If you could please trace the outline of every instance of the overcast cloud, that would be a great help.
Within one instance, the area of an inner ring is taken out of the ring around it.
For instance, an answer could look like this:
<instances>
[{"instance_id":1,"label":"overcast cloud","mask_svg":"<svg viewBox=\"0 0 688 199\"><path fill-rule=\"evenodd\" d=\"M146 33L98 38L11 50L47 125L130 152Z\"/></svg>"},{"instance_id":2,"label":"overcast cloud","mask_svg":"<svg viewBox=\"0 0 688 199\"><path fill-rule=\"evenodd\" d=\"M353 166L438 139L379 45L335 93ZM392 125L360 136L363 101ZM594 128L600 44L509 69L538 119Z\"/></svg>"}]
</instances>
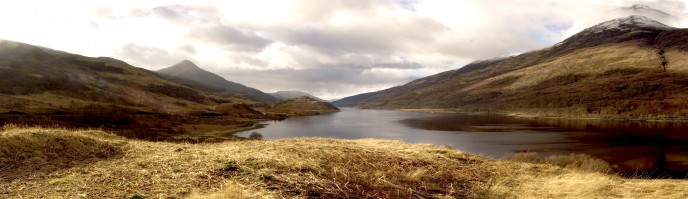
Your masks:
<instances>
[{"instance_id":1,"label":"overcast cloud","mask_svg":"<svg viewBox=\"0 0 688 199\"><path fill-rule=\"evenodd\" d=\"M475 60L520 53L552 45L585 28L614 18L637 14L645 15L668 25L684 28L688 26L687 4L682 1L636 1L626 0L604 1L487 0L483 1L393 0L366 1L362 0L316 0L186 1L33 1L5 1L0 9L0 39L13 40L89 56L108 56L121 59L133 65L153 70L164 68L185 59L193 61L202 68L221 75L227 79L268 92L283 90L302 90L326 99L338 98L360 93L374 91L406 83L414 79L460 67ZM646 5L658 10L635 11L623 8L635 4Z\"/></svg>"}]
</instances>

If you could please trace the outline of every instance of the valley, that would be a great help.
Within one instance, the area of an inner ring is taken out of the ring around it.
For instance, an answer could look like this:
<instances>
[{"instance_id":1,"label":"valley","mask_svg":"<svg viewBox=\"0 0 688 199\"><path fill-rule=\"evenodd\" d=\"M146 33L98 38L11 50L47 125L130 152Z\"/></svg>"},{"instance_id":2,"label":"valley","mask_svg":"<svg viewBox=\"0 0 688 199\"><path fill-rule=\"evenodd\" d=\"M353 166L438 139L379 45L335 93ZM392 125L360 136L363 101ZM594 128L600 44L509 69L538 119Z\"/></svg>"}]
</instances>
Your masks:
<instances>
[{"instance_id":1,"label":"valley","mask_svg":"<svg viewBox=\"0 0 688 199\"><path fill-rule=\"evenodd\" d=\"M91 58L11 41L0 41L1 71L3 89L0 93L0 98L4 103L0 104L0 124L56 126L75 128L98 128L115 132L126 137L154 140L185 141L197 142L211 140L239 139L231 136L211 136L205 135L217 131L235 131L258 127L256 123L263 120L281 120L291 115L309 115L322 113L319 106L299 107L306 104L292 104L287 106L271 107L279 100L258 90L225 80L221 77L206 71L186 60L157 72L148 71L111 58ZM326 111L338 111L330 106ZM285 105L291 100L282 100Z\"/></svg>"},{"instance_id":2,"label":"valley","mask_svg":"<svg viewBox=\"0 0 688 199\"><path fill-rule=\"evenodd\" d=\"M669 12L638 4L626 7L617 5L625 2L510 1L490 2L476 1L436 2L421 0L417 1L325 2L316 1L252 2L114 2L109 6L101 2L9 3L0 8L0 64L0 198L492 198L688 198L688 36L686 3L649 2Z\"/></svg>"}]
</instances>

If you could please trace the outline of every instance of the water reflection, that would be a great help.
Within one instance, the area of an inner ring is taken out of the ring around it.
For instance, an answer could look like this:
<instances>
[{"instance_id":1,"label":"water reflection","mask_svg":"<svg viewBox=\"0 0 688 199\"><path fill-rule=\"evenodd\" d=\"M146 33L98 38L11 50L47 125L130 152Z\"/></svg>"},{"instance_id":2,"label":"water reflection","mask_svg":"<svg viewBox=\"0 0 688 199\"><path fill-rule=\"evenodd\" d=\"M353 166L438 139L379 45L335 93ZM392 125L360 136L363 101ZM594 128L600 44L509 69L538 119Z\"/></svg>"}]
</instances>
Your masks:
<instances>
[{"instance_id":1,"label":"water reflection","mask_svg":"<svg viewBox=\"0 0 688 199\"><path fill-rule=\"evenodd\" d=\"M654 122L632 121L598 120L591 120L531 118L519 118L501 115L480 115L452 114L432 117L406 119L401 122L411 127L440 131L476 133L489 132L518 133L528 132L535 134L525 139L501 139L497 138L491 141L506 145L526 145L539 147L519 151L536 151L544 155L555 154L580 153L592 155L608 161L619 170L625 173L647 174L645 175L685 178L688 171L688 133L688 123L682 122ZM552 139L542 139L536 134L563 135L559 137L548 136Z\"/></svg>"},{"instance_id":2,"label":"water reflection","mask_svg":"<svg viewBox=\"0 0 688 199\"><path fill-rule=\"evenodd\" d=\"M331 137L352 139L367 138L395 139L413 143L430 143L438 145L450 145L462 151L481 154L493 157L500 157L508 153L523 151L534 151L544 156L555 154L584 153L598 157L611 163L621 170L632 173L650 172L654 175L667 175L682 178L688 173L688 133L688 123L584 120L538 119L526 118L518 118L500 115L414 113L394 111L344 109L340 112L326 115L289 118L283 121L270 121L265 128L239 133L238 136L248 136L253 132L261 134L263 139L277 139L297 137Z\"/></svg>"}]
</instances>

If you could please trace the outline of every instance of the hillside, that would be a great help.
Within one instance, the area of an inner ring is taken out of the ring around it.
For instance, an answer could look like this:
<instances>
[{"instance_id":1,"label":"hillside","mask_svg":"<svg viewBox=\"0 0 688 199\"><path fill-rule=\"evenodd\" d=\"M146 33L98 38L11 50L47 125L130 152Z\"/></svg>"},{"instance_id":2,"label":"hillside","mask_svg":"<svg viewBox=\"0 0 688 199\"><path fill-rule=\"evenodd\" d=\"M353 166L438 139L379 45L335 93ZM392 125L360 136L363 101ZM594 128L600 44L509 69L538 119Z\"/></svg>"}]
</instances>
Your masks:
<instances>
[{"instance_id":1,"label":"hillside","mask_svg":"<svg viewBox=\"0 0 688 199\"><path fill-rule=\"evenodd\" d=\"M267 109L269 113L270 112L275 113L280 113L290 115L315 115L323 113L336 112L340 110L331 104L324 102L308 97L302 97L294 98L280 102Z\"/></svg>"},{"instance_id":2,"label":"hillside","mask_svg":"<svg viewBox=\"0 0 688 199\"><path fill-rule=\"evenodd\" d=\"M584 30L551 47L525 53L515 56L474 62L458 69L419 79L406 84L373 94L354 105L365 108L404 109L450 109L462 111L495 111L541 115L577 117L602 117L640 119L665 119L688 118L688 106L682 102L688 92L688 64L686 60L688 48L688 30L670 27L642 16L632 16L602 23Z\"/></svg>"},{"instance_id":3,"label":"hillside","mask_svg":"<svg viewBox=\"0 0 688 199\"><path fill-rule=\"evenodd\" d=\"M115 59L102 57L96 58L87 57L11 41L0 41L0 78L2 82L0 89L0 95L5 103L0 104L0 112L14 111L47 113L53 111L96 104L101 105L115 104L119 106L147 112L188 112L194 110L205 110L204 105L227 101L216 96L208 95L200 91L161 78L154 73L141 68L137 68Z\"/></svg>"},{"instance_id":4,"label":"hillside","mask_svg":"<svg viewBox=\"0 0 688 199\"><path fill-rule=\"evenodd\" d=\"M155 72L166 77L185 85L211 92L223 93L234 96L239 96L260 102L267 103L274 103L280 101L274 97L254 88L248 87L244 85L229 81L218 75L202 69L193 63L187 60L180 61L181 62L167 68L161 69Z\"/></svg>"},{"instance_id":5,"label":"hillside","mask_svg":"<svg viewBox=\"0 0 688 199\"><path fill-rule=\"evenodd\" d=\"M310 94L305 92L299 91L279 91L272 93L268 93L272 96L281 100L286 100L301 97L307 97L312 98L319 101L326 102L326 100L321 99Z\"/></svg>"},{"instance_id":6,"label":"hillside","mask_svg":"<svg viewBox=\"0 0 688 199\"><path fill-rule=\"evenodd\" d=\"M226 96L200 90L165 79L153 72L132 66L122 61L105 57L92 58L17 42L0 40L0 105L0 124L11 123L51 125L74 127L96 127L114 130L131 137L145 137L154 138L162 134L182 134L193 129L184 128L189 123L204 124L209 122L224 129L250 125L256 117L244 118L237 117L229 118L216 117L212 119L208 116L221 115L214 110L217 105L231 103L242 103L253 104L258 102L238 96ZM254 110L243 113L233 113L236 115L255 114Z\"/></svg>"},{"instance_id":7,"label":"hillside","mask_svg":"<svg viewBox=\"0 0 688 199\"><path fill-rule=\"evenodd\" d=\"M387 90L381 90L383 91L378 91L374 92L364 93L356 95L343 98L332 102L333 105L340 107L350 107L355 106L364 102L366 102L381 93L385 92Z\"/></svg>"},{"instance_id":8,"label":"hillside","mask_svg":"<svg viewBox=\"0 0 688 199\"><path fill-rule=\"evenodd\" d=\"M126 139L97 130L78 130L50 129L4 126L0 131L0 162L4 166L0 171L0 198L337 198L341 197L350 198L684 198L688 197L688 182L684 180L628 179L587 169L597 161L579 158L559 166L543 163L537 164L491 159L438 146L372 139L346 140L319 138L302 138L272 141L250 140L203 144L155 142ZM549 158L566 160L570 156Z\"/></svg>"}]
</instances>

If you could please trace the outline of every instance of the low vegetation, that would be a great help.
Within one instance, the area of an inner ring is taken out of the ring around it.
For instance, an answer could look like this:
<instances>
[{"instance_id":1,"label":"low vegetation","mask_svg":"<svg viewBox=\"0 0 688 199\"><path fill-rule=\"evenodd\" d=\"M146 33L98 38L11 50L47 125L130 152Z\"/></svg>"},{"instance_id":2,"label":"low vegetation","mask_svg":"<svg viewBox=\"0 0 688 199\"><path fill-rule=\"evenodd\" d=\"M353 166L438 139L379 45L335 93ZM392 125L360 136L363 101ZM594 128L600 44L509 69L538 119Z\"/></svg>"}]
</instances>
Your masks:
<instances>
[{"instance_id":1,"label":"low vegetation","mask_svg":"<svg viewBox=\"0 0 688 199\"><path fill-rule=\"evenodd\" d=\"M63 129L24 128L11 125L6 125L0 135L0 166L0 178L8 180L20 179L37 173L76 166L89 162L93 162L109 158L120 156L123 152L122 148L123 142L114 142L108 138L114 136L98 131L82 131L76 133Z\"/></svg>"},{"instance_id":2,"label":"low vegetation","mask_svg":"<svg viewBox=\"0 0 688 199\"><path fill-rule=\"evenodd\" d=\"M576 169L585 171L605 173L611 173L612 169L608 163L600 159L595 158L588 155L582 154L558 155L553 155L542 158L543 157L538 157L537 153L533 152L527 152L523 153L516 153L505 156L503 159L518 162L525 162L539 164L550 164L566 168Z\"/></svg>"},{"instance_id":3,"label":"low vegetation","mask_svg":"<svg viewBox=\"0 0 688 199\"><path fill-rule=\"evenodd\" d=\"M278 103L267 109L268 112L280 114L285 114L291 116L297 116L316 115L326 113L336 112L340 110L333 105L326 102L319 101L313 98L305 96L301 96L303 97L294 98L283 101Z\"/></svg>"},{"instance_id":4,"label":"low vegetation","mask_svg":"<svg viewBox=\"0 0 688 199\"><path fill-rule=\"evenodd\" d=\"M74 130L4 126L0 138L5 144L0 146L1 173L0 186L0 198L319 198L531 198L688 198L688 180L627 179L606 173L581 169L567 161L555 160L563 165L557 166L543 162L530 163L519 161L492 159L457 151L450 148L424 144L409 144L398 141L369 139L349 140L318 138L303 138L273 141L250 140L195 144L132 140L96 130ZM32 171L30 175L23 175L20 170ZM54 159L70 163L55 164ZM527 154L524 159L531 159Z\"/></svg>"}]
</instances>

